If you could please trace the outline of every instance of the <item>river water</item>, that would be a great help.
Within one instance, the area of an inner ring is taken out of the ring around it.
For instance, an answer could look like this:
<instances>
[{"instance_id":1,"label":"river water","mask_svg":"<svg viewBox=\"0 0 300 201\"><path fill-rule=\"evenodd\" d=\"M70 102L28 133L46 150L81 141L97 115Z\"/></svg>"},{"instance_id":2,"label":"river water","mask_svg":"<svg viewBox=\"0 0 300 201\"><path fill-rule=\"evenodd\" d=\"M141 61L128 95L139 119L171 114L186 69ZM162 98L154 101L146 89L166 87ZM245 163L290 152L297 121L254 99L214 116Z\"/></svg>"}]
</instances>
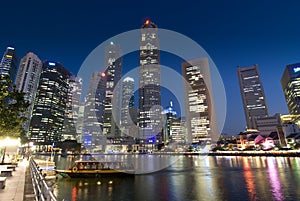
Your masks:
<instances>
[{"instance_id":1,"label":"river water","mask_svg":"<svg viewBox=\"0 0 300 201\"><path fill-rule=\"evenodd\" d=\"M300 158L292 157L251 157L233 156L229 157L219 156L174 156L172 157L162 156L157 160L153 160L153 156L149 155L142 156L134 156L135 160L130 159L140 171L138 175L120 178L80 179L58 177L54 185L54 192L58 200L73 201L163 201L199 201L203 200L207 201L228 200L238 201L253 200L295 200L300 199ZM79 158L69 157L55 157L57 169L64 169L69 167ZM109 160L108 156L95 156L96 160L104 159ZM145 172L149 174L141 174Z\"/></svg>"}]
</instances>

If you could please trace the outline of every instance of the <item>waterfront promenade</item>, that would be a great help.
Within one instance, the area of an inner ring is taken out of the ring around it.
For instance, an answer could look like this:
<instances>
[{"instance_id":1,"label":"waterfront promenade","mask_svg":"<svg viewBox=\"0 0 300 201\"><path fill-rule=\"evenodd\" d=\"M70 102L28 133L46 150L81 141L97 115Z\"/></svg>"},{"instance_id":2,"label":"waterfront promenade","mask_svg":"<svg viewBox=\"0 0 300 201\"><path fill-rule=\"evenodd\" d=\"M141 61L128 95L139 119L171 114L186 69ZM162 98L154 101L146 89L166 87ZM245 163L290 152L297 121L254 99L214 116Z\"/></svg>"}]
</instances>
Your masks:
<instances>
[{"instance_id":1,"label":"waterfront promenade","mask_svg":"<svg viewBox=\"0 0 300 201\"><path fill-rule=\"evenodd\" d=\"M11 177L7 177L6 181L6 185L4 189L0 189L0 200L3 201L33 201L35 200L31 179L29 168L29 161L25 160L18 162L18 166L16 168L13 172Z\"/></svg>"}]
</instances>

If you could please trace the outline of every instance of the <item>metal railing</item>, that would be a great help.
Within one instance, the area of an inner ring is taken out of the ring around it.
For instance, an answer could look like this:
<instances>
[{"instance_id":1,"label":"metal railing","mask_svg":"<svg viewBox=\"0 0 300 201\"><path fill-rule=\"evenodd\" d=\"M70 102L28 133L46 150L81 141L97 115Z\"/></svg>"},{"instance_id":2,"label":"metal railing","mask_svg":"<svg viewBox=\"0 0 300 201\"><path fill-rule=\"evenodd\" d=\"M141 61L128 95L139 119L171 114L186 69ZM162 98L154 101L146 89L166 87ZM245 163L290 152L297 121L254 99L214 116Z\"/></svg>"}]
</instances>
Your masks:
<instances>
[{"instance_id":1,"label":"metal railing","mask_svg":"<svg viewBox=\"0 0 300 201\"><path fill-rule=\"evenodd\" d=\"M38 201L57 201L57 199L55 195L53 193L53 188L47 184L45 177L45 175L42 175L42 170L40 170L33 158L31 158L29 163L32 181L34 191L35 195L35 200Z\"/></svg>"}]
</instances>

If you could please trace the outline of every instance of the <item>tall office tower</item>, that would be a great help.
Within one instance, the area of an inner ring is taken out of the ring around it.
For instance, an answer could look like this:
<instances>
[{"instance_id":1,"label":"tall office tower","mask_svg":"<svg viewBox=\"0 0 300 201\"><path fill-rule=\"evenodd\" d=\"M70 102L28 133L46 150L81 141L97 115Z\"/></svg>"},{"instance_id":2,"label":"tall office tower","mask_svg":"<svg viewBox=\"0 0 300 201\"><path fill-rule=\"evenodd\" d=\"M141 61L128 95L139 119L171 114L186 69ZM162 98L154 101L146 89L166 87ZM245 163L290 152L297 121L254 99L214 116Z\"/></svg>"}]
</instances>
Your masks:
<instances>
[{"instance_id":1,"label":"tall office tower","mask_svg":"<svg viewBox=\"0 0 300 201\"><path fill-rule=\"evenodd\" d=\"M0 64L0 75L8 75L13 82L15 81L16 74L17 72L18 58L16 54L15 49L12 47L7 47L6 51L5 51Z\"/></svg>"},{"instance_id":2,"label":"tall office tower","mask_svg":"<svg viewBox=\"0 0 300 201\"><path fill-rule=\"evenodd\" d=\"M27 120L24 124L24 127L23 127L26 132L28 131L32 112L37 89L40 76L42 69L42 62L38 57L38 56L31 52L29 52L21 59L17 75L16 82L16 86L18 91L25 93L24 99L28 101L29 101L30 105L28 108L28 112L26 116Z\"/></svg>"},{"instance_id":3,"label":"tall office tower","mask_svg":"<svg viewBox=\"0 0 300 201\"><path fill-rule=\"evenodd\" d=\"M122 85L122 94L121 115L121 127L122 135L124 136L128 135L135 138L138 138L138 131L137 127L138 121L138 110L135 106L134 101L134 91L135 93L134 84L134 79L130 77L127 77L123 80Z\"/></svg>"},{"instance_id":4,"label":"tall office tower","mask_svg":"<svg viewBox=\"0 0 300 201\"><path fill-rule=\"evenodd\" d=\"M83 143L87 149L92 149L101 144L102 137L103 121L104 104L105 90L106 83L105 78L106 78L105 73L94 72L90 79L89 85L88 92L85 99L84 113L83 128Z\"/></svg>"},{"instance_id":5,"label":"tall office tower","mask_svg":"<svg viewBox=\"0 0 300 201\"><path fill-rule=\"evenodd\" d=\"M34 105L29 129L30 139L34 142L39 143L50 144L62 141L62 136L63 126L66 108L69 86L69 79L72 74L67 70L58 62L53 62L45 61L43 64L43 69L40 77L39 84L37 91Z\"/></svg>"},{"instance_id":6,"label":"tall office tower","mask_svg":"<svg viewBox=\"0 0 300 201\"><path fill-rule=\"evenodd\" d=\"M237 68L238 78L239 80L240 90L242 98L244 110L247 126L247 128L251 129L252 128L256 128L255 123L255 118L262 117L268 117L269 115L266 101L263 86L260 77L257 64L252 66L243 68Z\"/></svg>"},{"instance_id":7,"label":"tall office tower","mask_svg":"<svg viewBox=\"0 0 300 201\"><path fill-rule=\"evenodd\" d=\"M295 115L300 114L300 67L300 63L297 63L293 64L287 65L282 76L281 81L282 88L284 93L287 105L289 112L291 115Z\"/></svg>"},{"instance_id":8,"label":"tall office tower","mask_svg":"<svg viewBox=\"0 0 300 201\"><path fill-rule=\"evenodd\" d=\"M78 140L78 137L82 135L78 133L77 132L76 127L77 123L80 104L82 89L82 80L79 76L72 75L69 79L69 88L67 98L66 110L65 115L64 124L63 135L63 139L69 139Z\"/></svg>"},{"instance_id":9,"label":"tall office tower","mask_svg":"<svg viewBox=\"0 0 300 201\"><path fill-rule=\"evenodd\" d=\"M185 106L186 112L187 139L187 142L200 145L208 145L212 142L216 142L219 135L215 110L214 103L212 85L211 81L209 64L207 58L201 58L199 59L182 63L182 69L184 81Z\"/></svg>"},{"instance_id":10,"label":"tall office tower","mask_svg":"<svg viewBox=\"0 0 300 201\"><path fill-rule=\"evenodd\" d=\"M171 143L174 143L178 145L184 145L186 141L185 137L186 133L186 129L184 125L184 122L180 119L176 119L172 121L172 126L170 128L170 137L169 139Z\"/></svg>"},{"instance_id":11,"label":"tall office tower","mask_svg":"<svg viewBox=\"0 0 300 201\"><path fill-rule=\"evenodd\" d=\"M161 132L162 127L161 123L161 103L160 86L161 82L160 77L160 55L158 34L158 30L157 25L147 19L141 28L141 35L139 55L140 66L139 69L139 124L140 130L139 137L144 139L151 138L157 135Z\"/></svg>"},{"instance_id":12,"label":"tall office tower","mask_svg":"<svg viewBox=\"0 0 300 201\"><path fill-rule=\"evenodd\" d=\"M84 112L85 106L84 108L84 103L81 102L78 110L78 117L76 125L77 138L77 142L83 143L84 142L83 139L83 128L84 116Z\"/></svg>"},{"instance_id":13,"label":"tall office tower","mask_svg":"<svg viewBox=\"0 0 300 201\"><path fill-rule=\"evenodd\" d=\"M121 124L122 130L125 129L129 129L127 128L133 124L130 114L130 108L134 107L134 79L130 77L127 77L123 80L122 85L122 99L121 118ZM127 132L125 131L125 133L128 133L128 130Z\"/></svg>"},{"instance_id":14,"label":"tall office tower","mask_svg":"<svg viewBox=\"0 0 300 201\"><path fill-rule=\"evenodd\" d=\"M122 75L122 63L121 50L119 46L111 42L105 49L105 73L106 79L105 98L104 102L105 106L103 120L103 134L112 137L120 135L120 131L118 127L120 120L120 98L121 88L116 88L117 84L120 80Z\"/></svg>"},{"instance_id":15,"label":"tall office tower","mask_svg":"<svg viewBox=\"0 0 300 201\"><path fill-rule=\"evenodd\" d=\"M166 144L167 143L170 141L171 135L171 129L173 121L177 119L177 114L175 110L173 108L173 104L171 100L170 103L169 107L164 110L163 113L165 116L166 114L166 119L163 135L163 140Z\"/></svg>"}]
</instances>

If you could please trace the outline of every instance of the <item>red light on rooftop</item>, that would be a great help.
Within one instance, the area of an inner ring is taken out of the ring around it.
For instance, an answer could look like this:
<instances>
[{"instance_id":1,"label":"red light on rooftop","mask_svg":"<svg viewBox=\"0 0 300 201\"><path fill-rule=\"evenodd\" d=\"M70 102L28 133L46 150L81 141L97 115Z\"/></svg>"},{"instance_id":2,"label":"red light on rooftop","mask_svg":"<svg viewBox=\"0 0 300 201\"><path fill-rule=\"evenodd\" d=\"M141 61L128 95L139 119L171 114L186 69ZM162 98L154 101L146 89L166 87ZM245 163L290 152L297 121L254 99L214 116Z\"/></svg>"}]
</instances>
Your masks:
<instances>
[{"instance_id":1,"label":"red light on rooftop","mask_svg":"<svg viewBox=\"0 0 300 201\"><path fill-rule=\"evenodd\" d=\"M105 77L105 73L103 71L101 74L102 77Z\"/></svg>"},{"instance_id":2,"label":"red light on rooftop","mask_svg":"<svg viewBox=\"0 0 300 201\"><path fill-rule=\"evenodd\" d=\"M148 25L150 22L150 20L146 20L145 24Z\"/></svg>"}]
</instances>

